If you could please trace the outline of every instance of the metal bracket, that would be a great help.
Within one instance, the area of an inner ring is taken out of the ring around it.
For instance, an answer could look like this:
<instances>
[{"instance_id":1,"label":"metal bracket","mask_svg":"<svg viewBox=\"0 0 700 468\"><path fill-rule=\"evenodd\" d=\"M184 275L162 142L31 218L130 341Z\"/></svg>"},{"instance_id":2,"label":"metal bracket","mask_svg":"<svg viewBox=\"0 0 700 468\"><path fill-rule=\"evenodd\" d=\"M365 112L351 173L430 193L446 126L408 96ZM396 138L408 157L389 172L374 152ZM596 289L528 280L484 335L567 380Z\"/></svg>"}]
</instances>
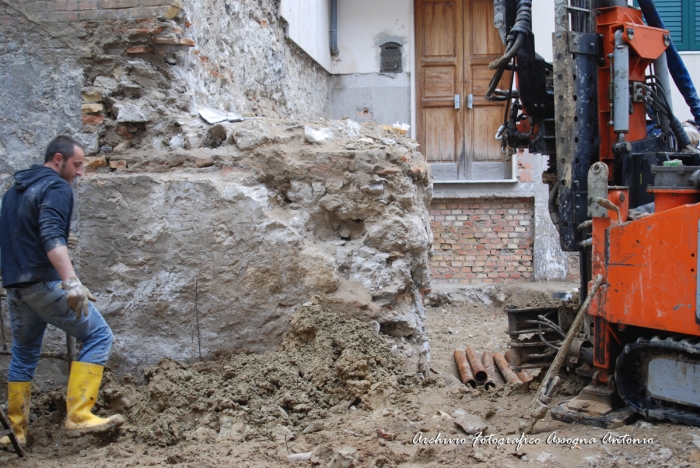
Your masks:
<instances>
[{"instance_id":1,"label":"metal bracket","mask_svg":"<svg viewBox=\"0 0 700 468\"><path fill-rule=\"evenodd\" d=\"M455 94L454 97L454 108L456 109L460 109L461 105L461 98L460 94Z\"/></svg>"},{"instance_id":2,"label":"metal bracket","mask_svg":"<svg viewBox=\"0 0 700 468\"><path fill-rule=\"evenodd\" d=\"M467 95L467 107L468 109L472 109L473 107L473 93L472 95L471 93Z\"/></svg>"},{"instance_id":3,"label":"metal bracket","mask_svg":"<svg viewBox=\"0 0 700 468\"><path fill-rule=\"evenodd\" d=\"M644 100L644 94L643 83L639 82L632 82L633 88L632 94L633 98L633 102L643 102Z\"/></svg>"},{"instance_id":4,"label":"metal bracket","mask_svg":"<svg viewBox=\"0 0 700 468\"><path fill-rule=\"evenodd\" d=\"M588 174L588 216L593 217L608 217L608 208L599 205L596 201L597 197L607 200L608 192L608 166L602 162L596 162L590 167Z\"/></svg>"},{"instance_id":5,"label":"metal bracket","mask_svg":"<svg viewBox=\"0 0 700 468\"><path fill-rule=\"evenodd\" d=\"M599 38L597 34L576 32L568 32L568 43L570 52L588 55L599 55Z\"/></svg>"}]
</instances>

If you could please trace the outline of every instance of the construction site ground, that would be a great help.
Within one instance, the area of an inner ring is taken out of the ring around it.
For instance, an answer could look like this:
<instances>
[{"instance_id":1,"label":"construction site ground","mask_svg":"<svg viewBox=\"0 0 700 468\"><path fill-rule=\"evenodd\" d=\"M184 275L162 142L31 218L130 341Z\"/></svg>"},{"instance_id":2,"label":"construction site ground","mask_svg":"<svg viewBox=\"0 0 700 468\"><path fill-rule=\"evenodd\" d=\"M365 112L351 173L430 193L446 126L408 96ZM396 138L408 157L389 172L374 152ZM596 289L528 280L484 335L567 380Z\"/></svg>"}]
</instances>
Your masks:
<instances>
[{"instance_id":1,"label":"construction site ground","mask_svg":"<svg viewBox=\"0 0 700 468\"><path fill-rule=\"evenodd\" d=\"M63 434L59 393L33 397L29 444L26 458L20 460L11 452L0 452L0 467L94 467L171 466L206 468L216 466L255 467L299 466L360 467L393 467L470 466L493 467L546 466L557 467L700 466L700 429L662 422L637 420L630 425L610 430L553 421L548 415L520 448L511 442L498 445L499 439L519 437L518 424L537 388L538 378L526 387L500 385L490 390L467 388L458 381L452 350L466 346L504 352L508 339L505 306L524 308L546 304L554 291L570 291L578 285L565 283L521 283L488 288L447 286L435 287L433 305L426 304L426 326L431 348L431 378L421 381L396 376L390 390L378 384L355 400L323 400L323 395L309 394L307 401L288 403L307 417L282 412L286 418L266 413L281 410L275 406L260 406L261 417L250 417L245 424L231 420L232 427L212 418L205 408L188 408L198 405L199 392L219 401L218 412L243 408L250 412L255 405L250 395L225 397L220 387L207 387L207 378L230 382L254 378L246 373L246 366L254 368L254 362L282 362L294 369L304 369L303 357L287 357L279 353L266 356L267 361L251 358L238 369L235 356L221 356L220 362L180 363L165 361L150 373L149 388L132 375L120 380L114 375L106 377L105 392L113 401L133 400L125 413L130 422L118 433L102 438L66 439ZM361 356L350 360L344 371L359 383L367 372L383 376L380 365L399 374L389 356L402 352L395 339L367 340L387 348L379 351L353 350ZM567 376L554 401L559 402L576 395L587 382L577 376ZM480 439L459 429L454 421L463 421L469 414L479 417L487 426ZM309 319L292 325L302 337L307 329L318 341L327 322L311 323ZM316 382L319 376L296 370L275 383L281 387L297 378ZM367 361L362 355L376 354L365 371L351 368L354 363ZM288 455L312 452L312 460L292 463ZM415 443L418 439L433 440L439 433L442 440L451 439L460 443ZM286 348L301 350L304 339L285 343ZM364 341L359 331L348 328L341 333ZM115 395L115 388L126 388L132 394ZM241 398L250 398L248 406L236 403ZM284 398L299 399L291 389ZM173 407L186 408L184 413L174 412ZM162 418L175 418L165 425ZM255 392L253 385L243 391Z\"/></svg>"}]
</instances>

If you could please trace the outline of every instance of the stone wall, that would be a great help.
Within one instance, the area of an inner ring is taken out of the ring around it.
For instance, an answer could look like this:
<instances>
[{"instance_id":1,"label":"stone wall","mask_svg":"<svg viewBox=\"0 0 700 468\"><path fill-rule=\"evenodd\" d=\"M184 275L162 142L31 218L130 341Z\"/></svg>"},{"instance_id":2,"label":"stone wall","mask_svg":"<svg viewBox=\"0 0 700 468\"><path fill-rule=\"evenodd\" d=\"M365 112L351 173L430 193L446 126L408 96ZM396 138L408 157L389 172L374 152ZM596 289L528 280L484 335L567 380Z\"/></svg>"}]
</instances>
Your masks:
<instances>
[{"instance_id":1,"label":"stone wall","mask_svg":"<svg viewBox=\"0 0 700 468\"><path fill-rule=\"evenodd\" d=\"M202 128L198 110L205 107L248 115L312 120L327 115L329 75L295 45L285 38L285 28L279 17L277 3L270 0L213 1L115 0L59 0L43 1L1 0L0 8L0 151L2 190L7 189L8 175L39 160L49 140L62 132L76 135L86 144L88 155L103 155L108 159L130 147L154 150L171 147L196 147L197 143L186 140L189 129L198 133Z\"/></svg>"}]
</instances>

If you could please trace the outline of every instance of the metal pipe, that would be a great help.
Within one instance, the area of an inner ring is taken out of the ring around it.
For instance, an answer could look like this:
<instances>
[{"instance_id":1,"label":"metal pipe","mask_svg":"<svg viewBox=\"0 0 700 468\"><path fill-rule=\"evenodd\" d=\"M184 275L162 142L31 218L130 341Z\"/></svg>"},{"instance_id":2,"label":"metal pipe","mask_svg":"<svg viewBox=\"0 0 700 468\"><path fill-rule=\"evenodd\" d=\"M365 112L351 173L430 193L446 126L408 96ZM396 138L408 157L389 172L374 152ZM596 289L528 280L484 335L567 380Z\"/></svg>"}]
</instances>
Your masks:
<instances>
[{"instance_id":1,"label":"metal pipe","mask_svg":"<svg viewBox=\"0 0 700 468\"><path fill-rule=\"evenodd\" d=\"M496 365L503 376L508 383L521 384L522 382L512 370L509 365L505 358L501 353L495 352L493 355L493 359Z\"/></svg>"},{"instance_id":2,"label":"metal pipe","mask_svg":"<svg viewBox=\"0 0 700 468\"><path fill-rule=\"evenodd\" d=\"M665 51L654 63L654 74L661 88L672 111L672 99L668 65ZM670 124L669 120L665 115L661 114L661 127L663 132L668 133L670 130Z\"/></svg>"},{"instance_id":3,"label":"metal pipe","mask_svg":"<svg viewBox=\"0 0 700 468\"><path fill-rule=\"evenodd\" d=\"M530 373L527 370L523 369L520 372L516 373L516 374L520 380L524 383L528 383L534 379Z\"/></svg>"},{"instance_id":4,"label":"metal pipe","mask_svg":"<svg viewBox=\"0 0 700 468\"><path fill-rule=\"evenodd\" d=\"M482 355L482 363L485 369L487 374L487 378L484 384L485 389L495 388L496 384L494 378L496 371L495 369L493 355L491 351L485 350Z\"/></svg>"},{"instance_id":5,"label":"metal pipe","mask_svg":"<svg viewBox=\"0 0 700 468\"><path fill-rule=\"evenodd\" d=\"M616 133L629 133L629 48L623 39L623 30L617 30L614 35L615 40L614 57L613 97L614 101L613 115L614 129Z\"/></svg>"},{"instance_id":6,"label":"metal pipe","mask_svg":"<svg viewBox=\"0 0 700 468\"><path fill-rule=\"evenodd\" d=\"M337 35L337 17L338 9L337 0L331 0L330 26L330 52L332 56L337 56L339 53Z\"/></svg>"},{"instance_id":7,"label":"metal pipe","mask_svg":"<svg viewBox=\"0 0 700 468\"><path fill-rule=\"evenodd\" d=\"M467 347L465 350L466 355L474 377L478 385L482 385L487 380L488 376L486 371L481 362L477 357L475 351L471 347Z\"/></svg>"},{"instance_id":8,"label":"metal pipe","mask_svg":"<svg viewBox=\"0 0 700 468\"><path fill-rule=\"evenodd\" d=\"M455 349L454 352L455 361L459 372L461 382L466 385L470 385L472 388L476 388L477 383L472 373L470 365L469 365L465 351L457 349Z\"/></svg>"}]
</instances>

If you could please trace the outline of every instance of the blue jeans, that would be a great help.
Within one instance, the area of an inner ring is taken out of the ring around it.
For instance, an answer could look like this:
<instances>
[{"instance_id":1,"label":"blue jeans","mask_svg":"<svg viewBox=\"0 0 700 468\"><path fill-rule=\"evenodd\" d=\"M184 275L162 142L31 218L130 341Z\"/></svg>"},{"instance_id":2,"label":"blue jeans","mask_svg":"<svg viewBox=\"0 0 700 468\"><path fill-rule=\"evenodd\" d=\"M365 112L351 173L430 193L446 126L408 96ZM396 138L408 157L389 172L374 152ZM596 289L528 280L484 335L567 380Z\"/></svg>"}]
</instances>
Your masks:
<instances>
[{"instance_id":1,"label":"blue jeans","mask_svg":"<svg viewBox=\"0 0 700 468\"><path fill-rule=\"evenodd\" d=\"M60 281L42 281L25 288L7 288L7 297L13 338L12 349L12 357L8 374L8 382L27 382L32 380L39 360L44 333L47 323L59 328L76 338L82 345L77 361L105 366L111 350L113 336L111 330L96 307L90 301L89 308L89 315L77 317L74 311L69 308L65 299L66 293L60 286Z\"/></svg>"}]
</instances>

